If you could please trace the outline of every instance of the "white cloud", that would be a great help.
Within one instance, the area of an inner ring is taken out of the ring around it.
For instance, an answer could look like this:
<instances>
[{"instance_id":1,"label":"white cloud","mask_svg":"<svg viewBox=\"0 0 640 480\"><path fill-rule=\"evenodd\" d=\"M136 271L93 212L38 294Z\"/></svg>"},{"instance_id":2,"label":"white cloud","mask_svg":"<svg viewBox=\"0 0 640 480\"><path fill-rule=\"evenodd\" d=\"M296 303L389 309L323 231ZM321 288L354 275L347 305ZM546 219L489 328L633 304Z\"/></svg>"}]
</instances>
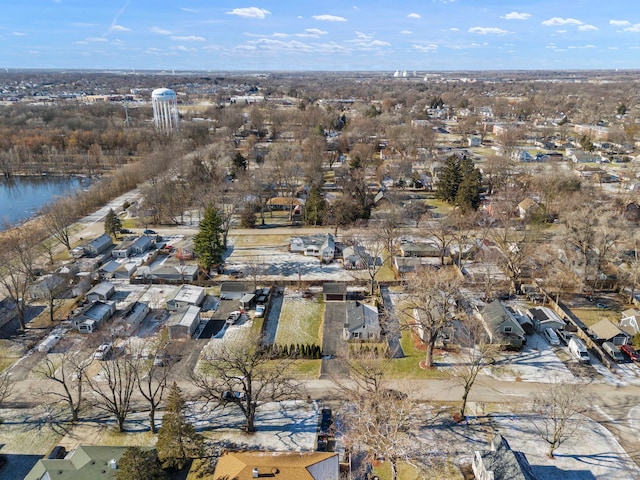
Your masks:
<instances>
[{"instance_id":1,"label":"white cloud","mask_svg":"<svg viewBox=\"0 0 640 480\"><path fill-rule=\"evenodd\" d=\"M93 43L96 42L105 42L109 41L105 38L103 37L90 37L85 39L87 40L85 41Z\"/></svg>"},{"instance_id":2,"label":"white cloud","mask_svg":"<svg viewBox=\"0 0 640 480\"><path fill-rule=\"evenodd\" d=\"M173 40L180 41L205 41L205 37L190 35L192 36L171 36L172 41Z\"/></svg>"},{"instance_id":3,"label":"white cloud","mask_svg":"<svg viewBox=\"0 0 640 480\"><path fill-rule=\"evenodd\" d=\"M11 33L11 35L16 36L27 36L27 34L23 32L19 32L15 31Z\"/></svg>"},{"instance_id":4,"label":"white cloud","mask_svg":"<svg viewBox=\"0 0 640 480\"><path fill-rule=\"evenodd\" d=\"M459 31L459 28L455 27L453 27L448 30L455 32Z\"/></svg>"},{"instance_id":5,"label":"white cloud","mask_svg":"<svg viewBox=\"0 0 640 480\"><path fill-rule=\"evenodd\" d=\"M578 28L578 30L583 31L595 31L599 29L593 25L587 24L583 24L585 25L580 25Z\"/></svg>"},{"instance_id":6,"label":"white cloud","mask_svg":"<svg viewBox=\"0 0 640 480\"><path fill-rule=\"evenodd\" d=\"M409 30L402 30L401 32L400 30L400 34L407 35L411 35L413 32Z\"/></svg>"},{"instance_id":7,"label":"white cloud","mask_svg":"<svg viewBox=\"0 0 640 480\"><path fill-rule=\"evenodd\" d=\"M482 35L491 34L496 34L500 35L509 33L509 31L505 30L495 27L472 27L467 31L470 33L474 33Z\"/></svg>"},{"instance_id":8,"label":"white cloud","mask_svg":"<svg viewBox=\"0 0 640 480\"><path fill-rule=\"evenodd\" d=\"M629 21L625 20L610 20L609 23L610 25L617 26L630 26L631 24Z\"/></svg>"},{"instance_id":9,"label":"white cloud","mask_svg":"<svg viewBox=\"0 0 640 480\"><path fill-rule=\"evenodd\" d=\"M230 11L224 13L238 16L245 18L249 18L264 19L268 15L272 13L265 9L260 8L256 7L246 7L244 8L236 8Z\"/></svg>"},{"instance_id":10,"label":"white cloud","mask_svg":"<svg viewBox=\"0 0 640 480\"><path fill-rule=\"evenodd\" d=\"M623 29L624 31L629 32L640 32L640 23L636 24L634 24L628 27Z\"/></svg>"},{"instance_id":11,"label":"white cloud","mask_svg":"<svg viewBox=\"0 0 640 480\"><path fill-rule=\"evenodd\" d=\"M329 33L327 32L317 28L307 28L306 30L305 28L305 33L313 35L325 35Z\"/></svg>"},{"instance_id":12,"label":"white cloud","mask_svg":"<svg viewBox=\"0 0 640 480\"><path fill-rule=\"evenodd\" d=\"M502 18L506 20L526 20L531 17L531 13L517 12L513 11L501 17Z\"/></svg>"},{"instance_id":13,"label":"white cloud","mask_svg":"<svg viewBox=\"0 0 640 480\"><path fill-rule=\"evenodd\" d=\"M373 38L373 36L357 31L355 31L356 35L358 39L368 40Z\"/></svg>"},{"instance_id":14,"label":"white cloud","mask_svg":"<svg viewBox=\"0 0 640 480\"><path fill-rule=\"evenodd\" d=\"M163 35L170 35L172 32L168 30L157 27L156 28L155 26L150 28L150 32Z\"/></svg>"},{"instance_id":15,"label":"white cloud","mask_svg":"<svg viewBox=\"0 0 640 480\"><path fill-rule=\"evenodd\" d=\"M579 20L572 18L567 18L553 17L549 19L542 22L541 23L546 26L551 26L572 25L581 25L584 23Z\"/></svg>"},{"instance_id":16,"label":"white cloud","mask_svg":"<svg viewBox=\"0 0 640 480\"><path fill-rule=\"evenodd\" d=\"M132 30L128 28L121 25L119 25L115 24L117 25L112 25L109 30L109 32L116 31L128 32Z\"/></svg>"},{"instance_id":17,"label":"white cloud","mask_svg":"<svg viewBox=\"0 0 640 480\"><path fill-rule=\"evenodd\" d=\"M439 46L435 44L423 45L419 45L415 44L411 47L415 50L421 52L428 53L437 51L438 47Z\"/></svg>"},{"instance_id":18,"label":"white cloud","mask_svg":"<svg viewBox=\"0 0 640 480\"><path fill-rule=\"evenodd\" d=\"M347 19L343 17L339 16L324 14L322 15L315 15L312 17L314 20L321 21L346 22L348 20Z\"/></svg>"},{"instance_id":19,"label":"white cloud","mask_svg":"<svg viewBox=\"0 0 640 480\"><path fill-rule=\"evenodd\" d=\"M409 15L408 13L408 18L412 18L419 19L421 18L421 15L417 13L410 13Z\"/></svg>"}]
</instances>

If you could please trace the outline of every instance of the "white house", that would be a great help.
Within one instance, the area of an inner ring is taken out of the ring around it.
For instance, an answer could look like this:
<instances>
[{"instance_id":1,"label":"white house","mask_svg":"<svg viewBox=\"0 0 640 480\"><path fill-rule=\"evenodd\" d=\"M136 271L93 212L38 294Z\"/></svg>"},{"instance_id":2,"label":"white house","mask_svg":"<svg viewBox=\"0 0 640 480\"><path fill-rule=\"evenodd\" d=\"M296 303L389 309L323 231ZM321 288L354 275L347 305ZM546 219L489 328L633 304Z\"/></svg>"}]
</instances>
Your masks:
<instances>
[{"instance_id":1,"label":"white house","mask_svg":"<svg viewBox=\"0 0 640 480\"><path fill-rule=\"evenodd\" d=\"M189 306L198 306L202 305L206 294L204 288L195 285L183 284L176 288L171 296L167 299L166 304L167 310L174 311Z\"/></svg>"}]
</instances>

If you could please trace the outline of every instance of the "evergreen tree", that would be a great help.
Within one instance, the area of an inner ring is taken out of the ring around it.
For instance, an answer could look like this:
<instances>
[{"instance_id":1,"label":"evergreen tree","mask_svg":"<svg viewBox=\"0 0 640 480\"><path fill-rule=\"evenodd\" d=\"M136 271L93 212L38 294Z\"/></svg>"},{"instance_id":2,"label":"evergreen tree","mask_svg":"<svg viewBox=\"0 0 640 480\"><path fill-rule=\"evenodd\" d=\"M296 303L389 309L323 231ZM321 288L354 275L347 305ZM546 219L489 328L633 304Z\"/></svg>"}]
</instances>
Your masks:
<instances>
[{"instance_id":1,"label":"evergreen tree","mask_svg":"<svg viewBox=\"0 0 640 480\"><path fill-rule=\"evenodd\" d=\"M118 462L118 469L116 475L116 480L166 480L170 477L163 471L155 451L150 449L145 449L138 447L128 447Z\"/></svg>"},{"instance_id":2,"label":"evergreen tree","mask_svg":"<svg viewBox=\"0 0 640 480\"><path fill-rule=\"evenodd\" d=\"M157 448L158 456L163 468L169 468L182 469L191 460L202 455L203 449L203 437L196 432L194 426L187 422L184 412L185 402L180 389L174 381L169 394L166 412L163 417L162 424L158 434Z\"/></svg>"},{"instance_id":3,"label":"evergreen tree","mask_svg":"<svg viewBox=\"0 0 640 480\"><path fill-rule=\"evenodd\" d=\"M214 206L209 205L205 210L203 219L200 222L200 230L194 237L194 251L197 255L200 266L207 271L213 266L221 262L224 249L222 238L222 220Z\"/></svg>"},{"instance_id":4,"label":"evergreen tree","mask_svg":"<svg viewBox=\"0 0 640 480\"><path fill-rule=\"evenodd\" d=\"M121 220L114 211L113 209L110 209L105 218L104 226L104 230L106 234L111 236L115 236L118 231L122 228L122 224Z\"/></svg>"},{"instance_id":5,"label":"evergreen tree","mask_svg":"<svg viewBox=\"0 0 640 480\"><path fill-rule=\"evenodd\" d=\"M438 180L436 192L436 197L450 203L454 202L456 198L459 185L462 181L462 170L460 161L456 155L451 155L446 159L444 167L438 176Z\"/></svg>"},{"instance_id":6,"label":"evergreen tree","mask_svg":"<svg viewBox=\"0 0 640 480\"><path fill-rule=\"evenodd\" d=\"M317 185L312 185L309 193L309 197L306 202L304 211L306 224L315 226L322 225L326 212L326 201L321 195L320 190Z\"/></svg>"}]
</instances>

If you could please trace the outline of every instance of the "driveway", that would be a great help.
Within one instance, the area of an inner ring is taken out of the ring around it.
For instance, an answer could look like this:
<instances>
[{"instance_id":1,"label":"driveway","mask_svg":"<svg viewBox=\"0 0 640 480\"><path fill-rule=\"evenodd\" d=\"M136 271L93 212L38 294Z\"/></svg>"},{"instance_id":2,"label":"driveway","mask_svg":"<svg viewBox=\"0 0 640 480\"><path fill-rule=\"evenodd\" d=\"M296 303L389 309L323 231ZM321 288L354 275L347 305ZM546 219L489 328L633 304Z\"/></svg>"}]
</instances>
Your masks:
<instances>
[{"instance_id":1,"label":"driveway","mask_svg":"<svg viewBox=\"0 0 640 480\"><path fill-rule=\"evenodd\" d=\"M321 372L320 378L337 378L345 375L346 369L341 360L347 358L346 345L342 335L343 327L346 320L346 304L343 302L336 302L330 301L325 303L325 311L322 352L325 357L322 361Z\"/></svg>"}]
</instances>

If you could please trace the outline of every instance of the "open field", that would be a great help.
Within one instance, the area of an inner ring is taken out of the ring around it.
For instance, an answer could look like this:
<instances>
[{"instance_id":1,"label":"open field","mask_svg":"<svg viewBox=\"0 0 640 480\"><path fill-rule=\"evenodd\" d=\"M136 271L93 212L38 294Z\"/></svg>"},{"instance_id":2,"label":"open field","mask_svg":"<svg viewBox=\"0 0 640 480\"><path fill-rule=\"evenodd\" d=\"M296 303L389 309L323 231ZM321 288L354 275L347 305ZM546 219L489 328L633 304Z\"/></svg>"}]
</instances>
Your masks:
<instances>
[{"instance_id":1,"label":"open field","mask_svg":"<svg viewBox=\"0 0 640 480\"><path fill-rule=\"evenodd\" d=\"M307 299L295 297L285 297L282 308L279 320L276 334L275 343L281 345L288 345L293 343L322 345L322 324L324 308L324 304L318 299Z\"/></svg>"}]
</instances>

